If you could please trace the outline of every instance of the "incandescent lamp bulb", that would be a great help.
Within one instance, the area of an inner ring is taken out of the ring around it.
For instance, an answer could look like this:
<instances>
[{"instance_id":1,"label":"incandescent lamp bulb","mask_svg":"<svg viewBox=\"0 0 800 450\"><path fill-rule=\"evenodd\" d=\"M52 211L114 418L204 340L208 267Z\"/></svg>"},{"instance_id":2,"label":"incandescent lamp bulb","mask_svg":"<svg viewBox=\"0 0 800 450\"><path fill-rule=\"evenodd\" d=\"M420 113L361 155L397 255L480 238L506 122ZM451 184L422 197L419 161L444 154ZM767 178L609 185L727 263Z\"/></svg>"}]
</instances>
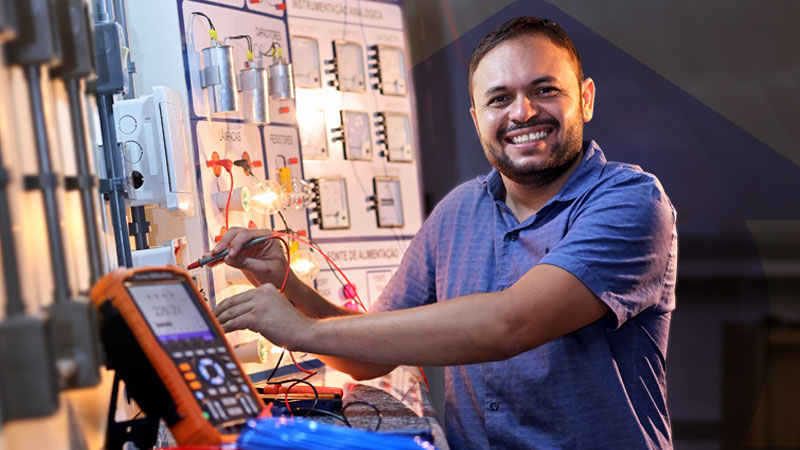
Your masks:
<instances>
[{"instance_id":1,"label":"incandescent lamp bulb","mask_svg":"<svg viewBox=\"0 0 800 450\"><path fill-rule=\"evenodd\" d=\"M283 185L284 189L284 201L283 208L304 209L308 207L312 197L312 189L310 184L304 180L294 177Z\"/></svg>"},{"instance_id":2,"label":"incandescent lamp bulb","mask_svg":"<svg viewBox=\"0 0 800 450\"><path fill-rule=\"evenodd\" d=\"M283 197L284 196L282 187L273 180L266 180L263 182L258 182L255 187L251 189L250 198L250 209L265 215L271 215L279 210L284 200Z\"/></svg>"}]
</instances>

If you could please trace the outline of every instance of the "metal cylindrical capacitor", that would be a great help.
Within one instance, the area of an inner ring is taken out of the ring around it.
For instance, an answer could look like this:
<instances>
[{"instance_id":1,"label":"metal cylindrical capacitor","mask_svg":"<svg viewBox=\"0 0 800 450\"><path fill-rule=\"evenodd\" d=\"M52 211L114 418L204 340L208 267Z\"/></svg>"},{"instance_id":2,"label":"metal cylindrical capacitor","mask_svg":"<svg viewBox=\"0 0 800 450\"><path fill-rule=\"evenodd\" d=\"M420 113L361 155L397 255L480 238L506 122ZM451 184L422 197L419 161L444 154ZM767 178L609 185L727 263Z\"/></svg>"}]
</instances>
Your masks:
<instances>
[{"instance_id":1,"label":"metal cylindrical capacitor","mask_svg":"<svg viewBox=\"0 0 800 450\"><path fill-rule=\"evenodd\" d=\"M265 68L251 67L240 71L239 78L239 89L242 93L243 101L243 108L246 122L251 123L269 123L269 115L267 95L268 90L267 71Z\"/></svg>"},{"instance_id":2,"label":"metal cylindrical capacitor","mask_svg":"<svg viewBox=\"0 0 800 450\"><path fill-rule=\"evenodd\" d=\"M210 114L238 111L238 93L234 65L233 48L229 46L213 46L202 49L204 69L200 72L201 86L207 89Z\"/></svg>"},{"instance_id":3,"label":"metal cylindrical capacitor","mask_svg":"<svg viewBox=\"0 0 800 450\"><path fill-rule=\"evenodd\" d=\"M276 100L283 99L293 99L295 96L295 92L293 78L292 67L291 63L287 63L281 58L269 67L269 90L271 98Z\"/></svg>"}]
</instances>

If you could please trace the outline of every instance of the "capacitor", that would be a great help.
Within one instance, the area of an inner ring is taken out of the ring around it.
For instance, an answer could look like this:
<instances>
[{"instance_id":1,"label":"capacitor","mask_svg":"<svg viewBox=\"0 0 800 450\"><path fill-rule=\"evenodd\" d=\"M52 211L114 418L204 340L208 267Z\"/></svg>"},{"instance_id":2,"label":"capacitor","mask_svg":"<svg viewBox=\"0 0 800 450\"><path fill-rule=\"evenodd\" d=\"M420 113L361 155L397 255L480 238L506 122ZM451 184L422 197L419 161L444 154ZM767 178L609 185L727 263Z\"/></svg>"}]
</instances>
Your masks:
<instances>
[{"instance_id":1,"label":"capacitor","mask_svg":"<svg viewBox=\"0 0 800 450\"><path fill-rule=\"evenodd\" d=\"M273 63L269 68L269 87L270 97L275 100L290 99L294 99L295 95L292 65L286 61L282 55L282 49L274 42L271 51L273 58Z\"/></svg>"},{"instance_id":2,"label":"capacitor","mask_svg":"<svg viewBox=\"0 0 800 450\"><path fill-rule=\"evenodd\" d=\"M245 121L249 123L262 124L269 123L269 116L267 99L268 85L267 70L254 62L253 53L252 40L249 35L239 35L237 36L232 36L231 39L246 39L248 44L247 59L245 66L239 73L238 86L242 96L244 117Z\"/></svg>"},{"instance_id":3,"label":"capacitor","mask_svg":"<svg viewBox=\"0 0 800 450\"><path fill-rule=\"evenodd\" d=\"M212 46L204 48L202 51L204 68L200 71L200 78L201 86L207 90L210 114L216 114L226 112L235 112L239 110L238 101L238 90L234 67L233 47L225 45L218 45L216 40L212 40Z\"/></svg>"},{"instance_id":4,"label":"capacitor","mask_svg":"<svg viewBox=\"0 0 800 450\"><path fill-rule=\"evenodd\" d=\"M208 21L209 27L210 46L202 49L203 61L203 68L199 74L201 87L207 91L208 97L209 113L214 114L238 111L238 90L234 67L233 47L224 45L219 45L217 32L211 20L206 14L199 12L193 12L191 16L199 16L204 18Z\"/></svg>"}]
</instances>

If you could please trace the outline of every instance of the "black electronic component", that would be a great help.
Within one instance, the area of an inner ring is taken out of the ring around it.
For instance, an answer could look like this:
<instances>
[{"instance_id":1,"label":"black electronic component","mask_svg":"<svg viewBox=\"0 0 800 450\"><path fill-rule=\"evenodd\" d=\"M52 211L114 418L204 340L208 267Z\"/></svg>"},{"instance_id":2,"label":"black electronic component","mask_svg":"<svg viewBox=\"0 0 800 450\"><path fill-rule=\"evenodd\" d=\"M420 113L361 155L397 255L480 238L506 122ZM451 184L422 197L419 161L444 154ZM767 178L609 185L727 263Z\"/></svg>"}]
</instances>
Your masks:
<instances>
[{"instance_id":1,"label":"black electronic component","mask_svg":"<svg viewBox=\"0 0 800 450\"><path fill-rule=\"evenodd\" d=\"M55 0L56 17L58 22L59 36L62 48L62 57L60 65L52 70L53 76L66 79L75 78L85 78L93 74L95 69L94 54L94 45L92 40L91 29L88 7L82 0Z\"/></svg>"},{"instance_id":2,"label":"black electronic component","mask_svg":"<svg viewBox=\"0 0 800 450\"><path fill-rule=\"evenodd\" d=\"M18 22L18 36L7 46L10 63L25 66L55 65L60 62L62 55L59 38L58 24L55 19L55 12L50 0L16 0L15 5Z\"/></svg>"},{"instance_id":3,"label":"black electronic component","mask_svg":"<svg viewBox=\"0 0 800 450\"><path fill-rule=\"evenodd\" d=\"M129 267L133 264L130 245L125 198L128 181L124 173L121 152L118 148L113 110L114 95L127 92L130 79L127 75L127 66L124 60L122 50L123 29L121 25L108 19L111 12L97 8L106 6L104 2L96 2L95 7L95 16L103 20L94 22L94 48L97 79L89 83L89 89L97 93L97 101L106 170L106 178L100 180L100 189L110 202L111 223L115 239L115 247L118 265Z\"/></svg>"}]
</instances>

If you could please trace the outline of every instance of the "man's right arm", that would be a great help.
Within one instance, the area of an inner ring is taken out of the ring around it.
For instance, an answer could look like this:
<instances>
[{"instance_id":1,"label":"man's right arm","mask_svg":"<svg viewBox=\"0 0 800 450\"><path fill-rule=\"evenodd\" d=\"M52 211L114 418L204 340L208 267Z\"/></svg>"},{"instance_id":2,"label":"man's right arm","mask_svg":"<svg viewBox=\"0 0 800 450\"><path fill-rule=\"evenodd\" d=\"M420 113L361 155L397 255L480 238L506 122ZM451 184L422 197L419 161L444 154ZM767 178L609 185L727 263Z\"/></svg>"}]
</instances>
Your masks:
<instances>
[{"instance_id":1,"label":"man's right arm","mask_svg":"<svg viewBox=\"0 0 800 450\"><path fill-rule=\"evenodd\" d=\"M282 246L273 239L262 244L244 248L245 244L253 238L272 235L269 230L237 228L230 229L211 252L217 253L227 248L230 252L224 261L229 265L242 271L251 283L257 286L267 283L280 287L287 272L287 266ZM342 308L328 301L315 290L296 277L293 272L289 271L284 292L285 296L292 301L296 308L306 316L314 318L327 318L363 314L363 313ZM349 374L356 379L368 379L383 375L393 370L395 366L365 362L333 357L320 356L321 360L331 367Z\"/></svg>"}]
</instances>

